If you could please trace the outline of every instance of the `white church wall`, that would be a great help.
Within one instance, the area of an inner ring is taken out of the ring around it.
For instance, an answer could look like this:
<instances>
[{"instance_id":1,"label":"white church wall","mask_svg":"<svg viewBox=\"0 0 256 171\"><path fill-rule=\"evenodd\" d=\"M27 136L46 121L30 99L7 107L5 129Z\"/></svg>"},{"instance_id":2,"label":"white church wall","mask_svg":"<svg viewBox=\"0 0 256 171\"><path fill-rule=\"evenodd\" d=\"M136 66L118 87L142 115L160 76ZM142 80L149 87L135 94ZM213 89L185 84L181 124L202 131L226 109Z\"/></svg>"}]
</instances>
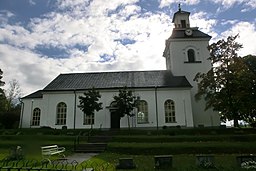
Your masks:
<instances>
[{"instance_id":1,"label":"white church wall","mask_svg":"<svg viewBox=\"0 0 256 171\"><path fill-rule=\"evenodd\" d=\"M148 105L148 123L140 124L137 123L137 114L135 109L135 116L130 118L130 127L157 127L157 124L160 128L165 125L168 126L177 126L175 125L187 126L189 127L193 125L190 97L190 91L182 89L157 89L157 93L155 93L156 89L139 89L133 90L135 95L140 97L141 100L147 101ZM61 129L63 125L56 125L56 110L58 103L62 102L66 103L67 107L67 121L65 126L69 129L76 128L74 129L89 128L92 126L90 125L84 125L83 122L84 117L83 113L77 106L79 103L79 96L83 95L83 92L65 91L67 92L57 92L45 93L41 99L33 99L33 109L38 106L41 110L40 126L48 126L54 128ZM118 95L118 90L100 90L101 97L100 101L102 104L103 109L98 112L95 112L95 122L93 128L111 128L111 117L109 107L115 95ZM177 123L166 124L164 118L164 103L166 99L171 99L175 101L175 111L177 119ZM30 127L31 117L32 116L31 109L31 99L24 99L23 101L25 104L24 112L22 122L22 127ZM121 118L120 123L121 128L128 128L127 116ZM157 109L157 113L156 110L156 98L157 100ZM158 125L157 120L156 116L158 116ZM184 121L187 120L187 123Z\"/></svg>"},{"instance_id":2,"label":"white church wall","mask_svg":"<svg viewBox=\"0 0 256 171\"><path fill-rule=\"evenodd\" d=\"M189 90L179 90L173 91L159 90L158 94L158 98L159 108L158 107L159 125L162 126L182 126L191 127L193 126L192 111L191 105L190 94ZM165 121L165 117L164 104L166 100L167 100L170 99L174 101L175 105L175 110L176 122L172 123L166 123Z\"/></svg>"},{"instance_id":3,"label":"white church wall","mask_svg":"<svg viewBox=\"0 0 256 171\"><path fill-rule=\"evenodd\" d=\"M34 99L27 99L23 100L23 105L24 107L22 112L21 110L21 115L20 120L21 118L20 127L21 128L30 128L39 127L37 126L32 126L32 122L31 119L33 115L33 111L35 108L39 108L41 111L42 114L43 110L43 105L42 100L44 99L40 98L36 98ZM40 125L42 122L42 120L40 120Z\"/></svg>"},{"instance_id":4,"label":"white church wall","mask_svg":"<svg viewBox=\"0 0 256 171\"><path fill-rule=\"evenodd\" d=\"M73 128L74 122L74 97L75 97L73 92L57 92L53 93L45 93L43 98L44 98L45 107L46 109L44 114L43 115L45 116L46 124L53 128L61 129L63 125L57 125L56 122L56 116L57 106L60 102L64 102L67 106L67 113L66 124L67 128ZM42 118L43 120L43 117Z\"/></svg>"},{"instance_id":5,"label":"white church wall","mask_svg":"<svg viewBox=\"0 0 256 171\"><path fill-rule=\"evenodd\" d=\"M175 76L183 76L185 75L188 80L193 87L191 90L191 97L193 113L194 126L204 125L205 126L218 126L220 123L218 113L210 109L205 112L205 100L197 101L195 99L195 95L198 90L197 86L197 82L193 81L193 80L198 72L205 73L211 68L211 64L209 60L208 61L209 56L209 52L207 48L208 44L208 39L193 39L179 39L171 40L170 47L170 57L168 57L169 63L170 65L166 69L170 69ZM197 63L188 63L187 56L187 50L192 47L195 51L196 61L201 61Z\"/></svg>"}]
</instances>

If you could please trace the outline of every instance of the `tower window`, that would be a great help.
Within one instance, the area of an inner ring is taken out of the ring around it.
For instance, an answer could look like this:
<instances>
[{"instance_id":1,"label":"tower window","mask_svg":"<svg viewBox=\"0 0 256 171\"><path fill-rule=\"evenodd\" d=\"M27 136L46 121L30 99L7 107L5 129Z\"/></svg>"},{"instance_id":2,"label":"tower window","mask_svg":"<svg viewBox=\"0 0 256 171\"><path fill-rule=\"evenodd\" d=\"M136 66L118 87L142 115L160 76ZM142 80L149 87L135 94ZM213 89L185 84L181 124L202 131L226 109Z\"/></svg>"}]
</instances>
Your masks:
<instances>
[{"instance_id":1,"label":"tower window","mask_svg":"<svg viewBox=\"0 0 256 171\"><path fill-rule=\"evenodd\" d=\"M188 62L192 62L191 63L195 62L195 51L193 49L189 49L187 52L188 58Z\"/></svg>"},{"instance_id":2,"label":"tower window","mask_svg":"<svg viewBox=\"0 0 256 171\"><path fill-rule=\"evenodd\" d=\"M181 20L181 24L182 28L186 28L186 20Z\"/></svg>"}]
</instances>

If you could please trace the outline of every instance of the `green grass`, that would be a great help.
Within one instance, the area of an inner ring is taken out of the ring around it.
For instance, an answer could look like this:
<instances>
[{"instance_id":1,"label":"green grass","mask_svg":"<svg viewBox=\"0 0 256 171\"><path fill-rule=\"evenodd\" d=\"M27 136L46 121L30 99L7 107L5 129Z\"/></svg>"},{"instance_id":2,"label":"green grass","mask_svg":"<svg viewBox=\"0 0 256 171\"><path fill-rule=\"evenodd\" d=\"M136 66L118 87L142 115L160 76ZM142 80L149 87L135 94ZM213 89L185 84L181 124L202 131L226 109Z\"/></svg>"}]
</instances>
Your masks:
<instances>
[{"instance_id":1,"label":"green grass","mask_svg":"<svg viewBox=\"0 0 256 171\"><path fill-rule=\"evenodd\" d=\"M154 155L127 155L115 153L102 153L97 156L94 157L89 160L82 163L82 165L95 168L96 171L101 169L107 171L115 170L114 169L115 167L118 163L118 158L132 157L137 167L137 168L133 170L150 171L155 171L154 166ZM203 170L201 171L206 170L208 169L203 169L196 166L196 156L193 154L183 154L179 155L173 155L173 166L172 170L179 171L188 170L186 171ZM236 159L236 155L234 154L228 154L230 155L222 154L217 154L219 155L215 155L215 165L218 170L225 171L236 171L242 170L237 166Z\"/></svg>"},{"instance_id":2,"label":"green grass","mask_svg":"<svg viewBox=\"0 0 256 171\"><path fill-rule=\"evenodd\" d=\"M154 155L173 155L173 170L181 171L182 170L190 171L197 170L202 170L195 165L195 154L214 154L216 161L216 167L222 171L231 171L242 170L237 166L235 157L240 154L248 154L252 153L256 154L256 130L252 129L211 129L207 128L203 129L178 129L170 129L155 131L157 130L122 130L116 133L116 135L108 145L106 152L102 153L88 161L83 162L79 169L82 169L82 166L92 167L99 171L114 170L119 158L124 157L133 157L137 166L136 170L149 171L154 170ZM68 155L72 154L73 146L76 135L82 133L86 134L87 130L55 130L51 129L47 130L35 129L28 129L24 130L0 130L0 160L6 157L9 153L9 149L14 148L18 145L22 147L25 153L27 159L33 159L40 160L42 159L40 147L46 145L56 144L60 146L64 146L66 150L65 154ZM104 135L108 131L100 131L98 130L93 133ZM85 135L84 142L87 139Z\"/></svg>"},{"instance_id":3,"label":"green grass","mask_svg":"<svg viewBox=\"0 0 256 171\"><path fill-rule=\"evenodd\" d=\"M254 142L180 142L176 142L174 143L109 143L107 149L108 152L112 152L126 154L143 154L147 155L154 154L152 155L159 154L199 154L203 153L210 154L212 153L217 154L225 153L229 154L236 153L256 153L256 143Z\"/></svg>"}]
</instances>

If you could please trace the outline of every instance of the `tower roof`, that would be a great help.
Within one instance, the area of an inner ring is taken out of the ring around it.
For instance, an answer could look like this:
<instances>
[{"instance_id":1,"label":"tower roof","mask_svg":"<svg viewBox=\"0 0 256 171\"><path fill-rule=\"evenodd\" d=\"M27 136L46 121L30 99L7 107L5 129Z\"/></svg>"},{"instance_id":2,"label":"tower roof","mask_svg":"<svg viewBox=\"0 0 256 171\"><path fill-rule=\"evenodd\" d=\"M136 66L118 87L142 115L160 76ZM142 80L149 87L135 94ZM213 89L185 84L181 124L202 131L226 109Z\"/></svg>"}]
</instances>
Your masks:
<instances>
[{"instance_id":1,"label":"tower roof","mask_svg":"<svg viewBox=\"0 0 256 171\"><path fill-rule=\"evenodd\" d=\"M180 8L179 11L175 12L173 18L172 22L174 23L174 21L177 15L180 15L185 14L190 15L190 12L184 11L183 12Z\"/></svg>"},{"instance_id":2,"label":"tower roof","mask_svg":"<svg viewBox=\"0 0 256 171\"><path fill-rule=\"evenodd\" d=\"M193 28L193 35L189 37L184 34L184 30L173 29L172 35L171 35L170 39L174 39L185 38L207 38L211 39L211 36L205 33L204 33L196 28Z\"/></svg>"}]
</instances>

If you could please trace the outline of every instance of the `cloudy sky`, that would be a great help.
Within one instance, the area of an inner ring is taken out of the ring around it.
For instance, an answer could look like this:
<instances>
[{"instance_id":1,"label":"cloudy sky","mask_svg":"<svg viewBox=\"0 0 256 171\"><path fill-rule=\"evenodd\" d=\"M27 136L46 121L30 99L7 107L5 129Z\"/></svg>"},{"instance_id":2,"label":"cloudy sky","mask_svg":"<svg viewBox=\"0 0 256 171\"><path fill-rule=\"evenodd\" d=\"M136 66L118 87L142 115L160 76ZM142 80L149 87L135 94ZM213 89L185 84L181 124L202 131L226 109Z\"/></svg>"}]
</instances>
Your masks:
<instances>
[{"instance_id":1,"label":"cloudy sky","mask_svg":"<svg viewBox=\"0 0 256 171\"><path fill-rule=\"evenodd\" d=\"M3 80L7 83L5 87L7 89L8 82L13 79L18 80L24 95L43 88L60 73L81 72L87 72L131 70L154 70L165 69L165 60L162 56L165 44L165 40L171 35L173 24L171 23L174 12L178 10L178 3L181 3L182 10L191 12L190 21L192 26L196 26L204 32L212 36L211 43L219 39L225 38L230 35L240 34L238 42L242 43L244 47L238 54L242 56L249 54L256 54L256 0L110 0L0 0L0 68L4 71Z\"/></svg>"}]
</instances>

